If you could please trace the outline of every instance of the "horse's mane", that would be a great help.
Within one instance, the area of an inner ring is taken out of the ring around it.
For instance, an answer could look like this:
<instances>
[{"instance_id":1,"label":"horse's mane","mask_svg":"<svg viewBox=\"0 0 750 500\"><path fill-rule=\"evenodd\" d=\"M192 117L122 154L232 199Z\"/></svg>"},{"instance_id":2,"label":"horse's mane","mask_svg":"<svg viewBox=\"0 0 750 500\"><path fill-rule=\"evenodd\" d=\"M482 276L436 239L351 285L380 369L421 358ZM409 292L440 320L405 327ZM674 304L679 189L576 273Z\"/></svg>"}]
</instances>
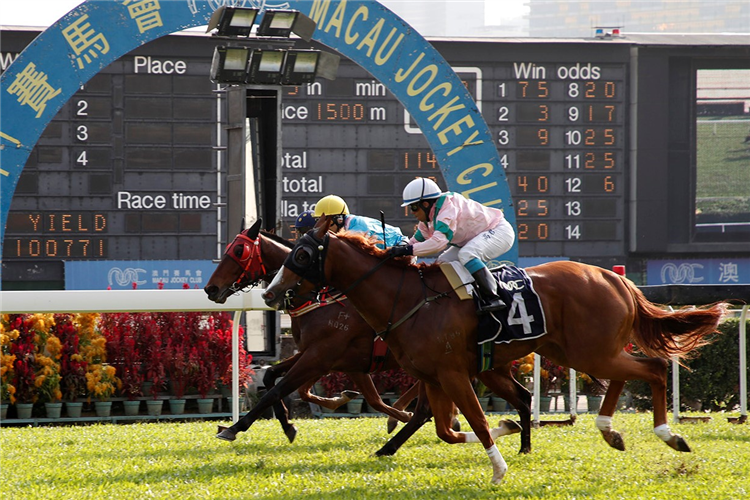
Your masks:
<instances>
[{"instance_id":1,"label":"horse's mane","mask_svg":"<svg viewBox=\"0 0 750 500\"><path fill-rule=\"evenodd\" d=\"M259 232L264 236L290 249L294 248L295 244L283 238L272 232L265 231L264 229Z\"/></svg>"},{"instance_id":2,"label":"horse's mane","mask_svg":"<svg viewBox=\"0 0 750 500\"><path fill-rule=\"evenodd\" d=\"M387 256L387 252L377 246L377 243L382 243L382 240L376 236L368 236L362 233L344 230L334 234L336 237L350 244L364 253L381 259ZM439 263L428 264L422 263L412 264L409 258L394 258L388 262L403 267L419 267L429 270L433 268L439 268Z\"/></svg>"}]
</instances>

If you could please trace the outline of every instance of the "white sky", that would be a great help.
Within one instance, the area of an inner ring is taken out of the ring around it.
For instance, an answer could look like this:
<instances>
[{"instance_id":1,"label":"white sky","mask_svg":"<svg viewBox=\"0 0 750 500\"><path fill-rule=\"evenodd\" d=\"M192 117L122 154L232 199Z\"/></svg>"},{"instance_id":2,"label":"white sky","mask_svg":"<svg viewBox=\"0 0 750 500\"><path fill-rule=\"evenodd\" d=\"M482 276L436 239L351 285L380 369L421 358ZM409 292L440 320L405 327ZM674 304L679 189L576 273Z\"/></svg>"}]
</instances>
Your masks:
<instances>
[{"instance_id":1,"label":"white sky","mask_svg":"<svg viewBox=\"0 0 750 500\"><path fill-rule=\"evenodd\" d=\"M27 26L44 27L52 24L72 9L81 4L84 0L0 0L0 25L9 26ZM488 24L497 24L497 19L516 17L522 15L524 0L485 0L485 17L491 22ZM459 2L462 0L453 0Z\"/></svg>"}]
</instances>

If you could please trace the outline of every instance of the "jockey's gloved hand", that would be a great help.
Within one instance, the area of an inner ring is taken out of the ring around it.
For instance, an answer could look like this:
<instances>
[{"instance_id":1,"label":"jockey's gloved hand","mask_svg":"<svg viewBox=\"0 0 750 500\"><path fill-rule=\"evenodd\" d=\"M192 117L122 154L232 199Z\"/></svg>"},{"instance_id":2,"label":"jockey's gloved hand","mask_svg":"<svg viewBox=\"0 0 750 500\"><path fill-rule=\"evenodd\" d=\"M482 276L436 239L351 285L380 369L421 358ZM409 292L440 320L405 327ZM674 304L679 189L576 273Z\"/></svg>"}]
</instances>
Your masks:
<instances>
[{"instance_id":1,"label":"jockey's gloved hand","mask_svg":"<svg viewBox=\"0 0 750 500\"><path fill-rule=\"evenodd\" d=\"M395 246L387 248L388 255L394 257L405 256L409 256L413 255L413 249L412 245L399 245Z\"/></svg>"}]
</instances>

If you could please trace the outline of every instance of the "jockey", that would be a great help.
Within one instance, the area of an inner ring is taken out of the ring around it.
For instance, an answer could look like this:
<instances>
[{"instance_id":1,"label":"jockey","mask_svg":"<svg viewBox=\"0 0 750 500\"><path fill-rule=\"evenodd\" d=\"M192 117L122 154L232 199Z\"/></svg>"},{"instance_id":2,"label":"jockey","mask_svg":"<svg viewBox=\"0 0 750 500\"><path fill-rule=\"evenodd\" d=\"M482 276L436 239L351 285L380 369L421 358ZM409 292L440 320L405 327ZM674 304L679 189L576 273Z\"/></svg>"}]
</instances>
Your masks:
<instances>
[{"instance_id":1,"label":"jockey","mask_svg":"<svg viewBox=\"0 0 750 500\"><path fill-rule=\"evenodd\" d=\"M399 228L386 224L384 229L381 222L369 217L350 214L349 209L346 203L341 197L334 195L329 195L322 198L316 203L314 214L316 218L320 217L324 215L331 220L331 231L335 233L343 229L364 234L368 236L380 237L381 241L385 232L385 246L381 248L405 245L408 241Z\"/></svg>"},{"instance_id":2,"label":"jockey","mask_svg":"<svg viewBox=\"0 0 750 500\"><path fill-rule=\"evenodd\" d=\"M298 237L300 237L305 234L312 229L316 222L313 210L308 210L301 213L295 222L295 230Z\"/></svg>"},{"instance_id":3,"label":"jockey","mask_svg":"<svg viewBox=\"0 0 750 500\"><path fill-rule=\"evenodd\" d=\"M438 258L439 262L459 261L473 276L480 301L478 313L500 310L508 307L497 294L497 284L484 263L498 257L508 251L513 245L515 238L513 227L505 218L501 210L484 206L457 193L443 192L435 182L427 178L417 178L408 183L403 192L403 207L408 206L419 222L415 233L406 247L393 247L388 250L390 254L396 256L406 255L427 256L443 251Z\"/></svg>"}]
</instances>

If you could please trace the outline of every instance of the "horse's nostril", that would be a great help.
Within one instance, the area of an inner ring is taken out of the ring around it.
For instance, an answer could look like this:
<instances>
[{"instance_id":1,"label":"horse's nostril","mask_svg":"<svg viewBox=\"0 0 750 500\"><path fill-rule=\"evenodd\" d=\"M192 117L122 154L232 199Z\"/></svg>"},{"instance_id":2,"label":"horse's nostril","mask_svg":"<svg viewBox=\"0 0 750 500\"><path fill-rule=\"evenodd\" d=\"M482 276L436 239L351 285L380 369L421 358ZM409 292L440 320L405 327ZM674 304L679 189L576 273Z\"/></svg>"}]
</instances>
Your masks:
<instances>
[{"instance_id":1,"label":"horse's nostril","mask_svg":"<svg viewBox=\"0 0 750 500\"><path fill-rule=\"evenodd\" d=\"M274 297L274 293L271 291L267 290L262 293L262 298L266 301L273 300Z\"/></svg>"},{"instance_id":2,"label":"horse's nostril","mask_svg":"<svg viewBox=\"0 0 750 500\"><path fill-rule=\"evenodd\" d=\"M217 289L218 288L214 285L206 285L208 286L204 287L204 291L207 295L211 296L212 294L216 293Z\"/></svg>"}]
</instances>

